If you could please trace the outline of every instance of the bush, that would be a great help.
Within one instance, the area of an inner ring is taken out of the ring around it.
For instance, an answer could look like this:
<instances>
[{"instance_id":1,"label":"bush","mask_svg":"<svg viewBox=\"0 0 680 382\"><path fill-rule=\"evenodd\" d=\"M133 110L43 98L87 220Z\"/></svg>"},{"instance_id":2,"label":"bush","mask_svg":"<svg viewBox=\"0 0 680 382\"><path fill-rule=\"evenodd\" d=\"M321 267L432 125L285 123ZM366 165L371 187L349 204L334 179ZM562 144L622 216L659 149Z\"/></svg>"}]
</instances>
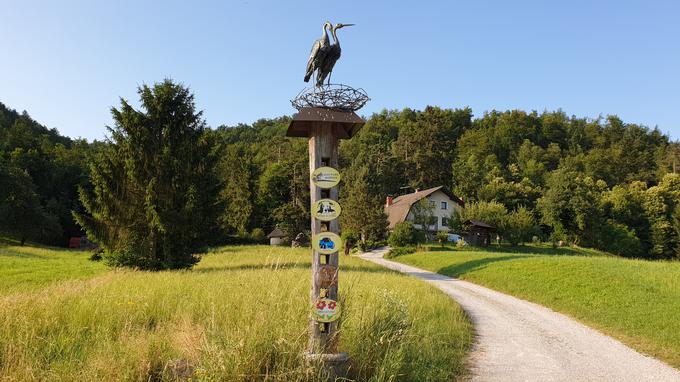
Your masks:
<instances>
[{"instance_id":1,"label":"bush","mask_svg":"<svg viewBox=\"0 0 680 382\"><path fill-rule=\"evenodd\" d=\"M265 241L266 237L264 230L260 228L254 228L250 234L250 238L255 241L259 242L263 242Z\"/></svg>"},{"instance_id":2,"label":"bush","mask_svg":"<svg viewBox=\"0 0 680 382\"><path fill-rule=\"evenodd\" d=\"M411 245L417 243L417 236L416 231L411 223L406 221L397 224L388 239L388 242L391 247L403 247Z\"/></svg>"},{"instance_id":3,"label":"bush","mask_svg":"<svg viewBox=\"0 0 680 382\"><path fill-rule=\"evenodd\" d=\"M438 241L441 244L442 248L447 241L448 243L448 232L444 231L438 231L436 237Z\"/></svg>"},{"instance_id":4,"label":"bush","mask_svg":"<svg viewBox=\"0 0 680 382\"><path fill-rule=\"evenodd\" d=\"M465 240L461 237L456 243L456 247L458 248L462 248L466 246L467 244Z\"/></svg>"},{"instance_id":5,"label":"bush","mask_svg":"<svg viewBox=\"0 0 680 382\"><path fill-rule=\"evenodd\" d=\"M344 247L346 251L345 253L347 253L358 244L359 240L359 235L353 231L348 229L344 229L341 234L341 238L343 243L343 247Z\"/></svg>"},{"instance_id":6,"label":"bush","mask_svg":"<svg viewBox=\"0 0 680 382\"><path fill-rule=\"evenodd\" d=\"M376 241L369 240L365 241L358 241L357 246L361 252L365 252L377 248L384 246L387 244L383 241Z\"/></svg>"},{"instance_id":7,"label":"bush","mask_svg":"<svg viewBox=\"0 0 680 382\"><path fill-rule=\"evenodd\" d=\"M645 253L640 241L633 231L626 226L622 224L610 220L602 226L600 241L597 246L598 248L619 256L630 257L642 257Z\"/></svg>"},{"instance_id":8,"label":"bush","mask_svg":"<svg viewBox=\"0 0 680 382\"><path fill-rule=\"evenodd\" d=\"M385 254L384 258L390 259L393 258L404 255L411 254L416 252L416 248L411 246L407 247L398 247L392 248Z\"/></svg>"}]
</instances>

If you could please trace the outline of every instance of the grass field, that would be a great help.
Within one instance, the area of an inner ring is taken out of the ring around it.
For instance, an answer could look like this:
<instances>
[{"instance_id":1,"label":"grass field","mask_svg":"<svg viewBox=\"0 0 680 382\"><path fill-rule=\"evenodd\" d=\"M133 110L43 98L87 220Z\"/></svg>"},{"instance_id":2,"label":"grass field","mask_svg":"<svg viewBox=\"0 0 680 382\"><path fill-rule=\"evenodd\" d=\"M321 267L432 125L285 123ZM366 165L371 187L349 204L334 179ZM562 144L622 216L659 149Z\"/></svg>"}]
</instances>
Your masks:
<instances>
[{"instance_id":1,"label":"grass field","mask_svg":"<svg viewBox=\"0 0 680 382\"><path fill-rule=\"evenodd\" d=\"M86 252L5 246L0 248L0 381L173 380L178 373L191 369L197 380L251 381L256 380L289 381L317 379L306 375L301 359L307 340L309 281L309 250L258 246L221 248L205 256L194 270L155 273L125 270L110 270L101 264L88 261ZM471 326L461 310L439 291L420 281L385 270L359 259L342 256L341 261L341 295L344 299L340 349L351 354L351 378L371 381L412 380L451 380L465 373L463 359L471 342Z\"/></svg>"},{"instance_id":2,"label":"grass field","mask_svg":"<svg viewBox=\"0 0 680 382\"><path fill-rule=\"evenodd\" d=\"M507 248L484 250L469 248L464 249L436 250L397 257L393 260L450 276L467 280L535 302L571 316L588 325L621 340L640 351L657 357L676 367L680 367L680 262L655 262L625 259L602 255L596 251L567 248L524 247L516 249Z\"/></svg>"}]
</instances>

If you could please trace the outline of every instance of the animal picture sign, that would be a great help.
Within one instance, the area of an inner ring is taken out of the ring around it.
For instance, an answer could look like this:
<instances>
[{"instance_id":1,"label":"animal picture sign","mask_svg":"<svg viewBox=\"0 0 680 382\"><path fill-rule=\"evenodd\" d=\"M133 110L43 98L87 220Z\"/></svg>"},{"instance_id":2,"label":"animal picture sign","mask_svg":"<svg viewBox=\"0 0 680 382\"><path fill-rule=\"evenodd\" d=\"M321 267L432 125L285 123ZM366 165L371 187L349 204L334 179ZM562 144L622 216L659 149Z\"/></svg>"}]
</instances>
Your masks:
<instances>
[{"instance_id":1,"label":"animal picture sign","mask_svg":"<svg viewBox=\"0 0 680 382\"><path fill-rule=\"evenodd\" d=\"M318 298L314 303L312 307L312 312L313 318L317 321L326 323L335 321L339 318L340 314L340 306L338 302L334 300L327 298Z\"/></svg>"},{"instance_id":2,"label":"animal picture sign","mask_svg":"<svg viewBox=\"0 0 680 382\"><path fill-rule=\"evenodd\" d=\"M339 203L331 199L321 199L315 202L312 210L312 214L314 218L322 221L330 221L338 218L341 212L341 207Z\"/></svg>"},{"instance_id":3,"label":"animal picture sign","mask_svg":"<svg viewBox=\"0 0 680 382\"><path fill-rule=\"evenodd\" d=\"M340 173L335 169L331 167L319 167L314 170L311 175L312 181L317 187L324 189L329 189L333 187L337 186L340 180Z\"/></svg>"},{"instance_id":4,"label":"animal picture sign","mask_svg":"<svg viewBox=\"0 0 680 382\"><path fill-rule=\"evenodd\" d=\"M342 245L341 238L336 234L332 232L323 232L312 237L312 246L318 253L323 254L331 254L336 252L340 250Z\"/></svg>"},{"instance_id":5,"label":"animal picture sign","mask_svg":"<svg viewBox=\"0 0 680 382\"><path fill-rule=\"evenodd\" d=\"M338 278L337 267L325 264L320 265L318 271L316 275L316 281L320 288L329 288L338 285Z\"/></svg>"}]
</instances>

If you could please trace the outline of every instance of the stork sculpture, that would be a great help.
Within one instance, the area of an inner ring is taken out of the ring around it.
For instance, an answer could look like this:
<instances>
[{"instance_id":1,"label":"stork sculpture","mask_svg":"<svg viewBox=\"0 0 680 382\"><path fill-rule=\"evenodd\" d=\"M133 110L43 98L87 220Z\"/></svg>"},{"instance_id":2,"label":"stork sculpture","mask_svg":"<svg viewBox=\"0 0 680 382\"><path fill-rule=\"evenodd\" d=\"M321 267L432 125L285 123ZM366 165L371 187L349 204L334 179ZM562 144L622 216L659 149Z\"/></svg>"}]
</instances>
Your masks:
<instances>
[{"instance_id":1,"label":"stork sculpture","mask_svg":"<svg viewBox=\"0 0 680 382\"><path fill-rule=\"evenodd\" d=\"M344 24L338 23L334 25L327 21L324 25L322 38L316 41L313 46L307 66L307 70L304 82L308 82L315 70L316 72L316 82L315 86L319 87L323 85L327 77L330 84L330 76L335 64L341 56L341 48L337 34L337 30L347 26L351 26L355 24ZM328 45L328 40L327 29L330 25L333 39L333 44Z\"/></svg>"},{"instance_id":2,"label":"stork sculpture","mask_svg":"<svg viewBox=\"0 0 680 382\"><path fill-rule=\"evenodd\" d=\"M341 55L341 50L340 43L336 31L344 27L355 25L353 24L345 24L337 23L332 28L333 44L331 44L327 51L326 57L322 62L321 70L319 72L320 80L317 81L317 86L322 85L326 77L328 77L328 83L330 83L330 76L335 64L339 59Z\"/></svg>"},{"instance_id":3,"label":"stork sculpture","mask_svg":"<svg viewBox=\"0 0 680 382\"><path fill-rule=\"evenodd\" d=\"M317 74L317 87L318 83L319 69L328 52L330 45L329 43L328 28L333 28L332 24L328 21L326 21L323 26L322 33L322 37L314 42L310 54L307 66L306 74L303 82L308 82L316 70Z\"/></svg>"}]
</instances>

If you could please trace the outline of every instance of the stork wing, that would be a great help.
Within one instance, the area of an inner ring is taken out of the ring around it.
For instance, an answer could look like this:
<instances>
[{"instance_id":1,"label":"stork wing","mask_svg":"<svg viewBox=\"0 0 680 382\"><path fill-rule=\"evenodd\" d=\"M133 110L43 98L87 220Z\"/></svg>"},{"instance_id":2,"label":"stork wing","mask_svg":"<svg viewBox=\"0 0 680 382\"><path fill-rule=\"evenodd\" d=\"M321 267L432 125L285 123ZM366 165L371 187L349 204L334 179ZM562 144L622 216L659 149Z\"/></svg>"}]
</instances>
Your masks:
<instances>
[{"instance_id":1,"label":"stork wing","mask_svg":"<svg viewBox=\"0 0 680 382\"><path fill-rule=\"evenodd\" d=\"M321 47L321 41L320 39L315 41L313 45L311 50L310 55L307 66L306 73L304 80L306 82L308 82L312 75L315 69L315 59L318 54Z\"/></svg>"}]
</instances>

